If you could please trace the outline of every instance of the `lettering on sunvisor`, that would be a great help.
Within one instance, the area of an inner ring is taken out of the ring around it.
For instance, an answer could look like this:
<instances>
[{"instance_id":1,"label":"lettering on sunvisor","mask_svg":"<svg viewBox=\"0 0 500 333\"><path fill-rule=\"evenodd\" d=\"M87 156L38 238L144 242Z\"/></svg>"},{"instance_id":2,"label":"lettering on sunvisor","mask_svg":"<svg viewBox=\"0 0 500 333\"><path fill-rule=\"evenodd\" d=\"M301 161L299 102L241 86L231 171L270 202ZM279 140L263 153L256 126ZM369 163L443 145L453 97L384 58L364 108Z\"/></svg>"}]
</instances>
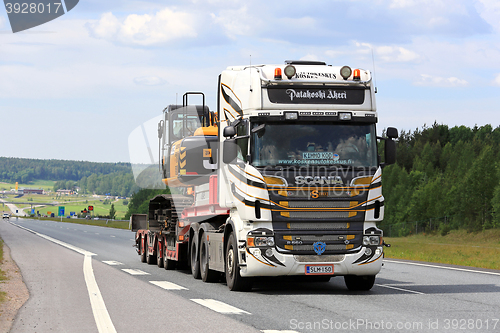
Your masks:
<instances>
[{"instance_id":1,"label":"lettering on sunvisor","mask_svg":"<svg viewBox=\"0 0 500 333\"><path fill-rule=\"evenodd\" d=\"M363 104L365 97L365 89L363 88L344 87L326 88L311 88L269 87L267 88L270 103L289 104Z\"/></svg>"}]
</instances>

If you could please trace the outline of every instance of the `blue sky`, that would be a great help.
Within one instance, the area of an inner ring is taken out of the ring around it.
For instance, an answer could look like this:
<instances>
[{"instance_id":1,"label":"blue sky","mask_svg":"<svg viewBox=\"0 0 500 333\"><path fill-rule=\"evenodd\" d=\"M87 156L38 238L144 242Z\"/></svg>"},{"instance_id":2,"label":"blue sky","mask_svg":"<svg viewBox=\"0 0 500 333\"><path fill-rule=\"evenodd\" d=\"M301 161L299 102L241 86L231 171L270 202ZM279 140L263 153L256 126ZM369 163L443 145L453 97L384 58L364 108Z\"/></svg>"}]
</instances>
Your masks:
<instances>
[{"instance_id":1,"label":"blue sky","mask_svg":"<svg viewBox=\"0 0 500 333\"><path fill-rule=\"evenodd\" d=\"M160 114L164 107L181 99L184 91L204 91L210 108L216 108L217 75L229 65L280 63L288 59L321 60L333 65L357 67L373 70L372 52L375 60L379 130L389 126L410 130L437 122L449 125L486 125L499 126L500 84L500 0L385 0L317 1L185 0L181 1L81 0L73 10L56 20L23 32L12 34L5 9L0 8L0 126L2 133L0 156L51 159L65 159L107 162L129 161L128 137L136 127Z\"/></svg>"}]
</instances>

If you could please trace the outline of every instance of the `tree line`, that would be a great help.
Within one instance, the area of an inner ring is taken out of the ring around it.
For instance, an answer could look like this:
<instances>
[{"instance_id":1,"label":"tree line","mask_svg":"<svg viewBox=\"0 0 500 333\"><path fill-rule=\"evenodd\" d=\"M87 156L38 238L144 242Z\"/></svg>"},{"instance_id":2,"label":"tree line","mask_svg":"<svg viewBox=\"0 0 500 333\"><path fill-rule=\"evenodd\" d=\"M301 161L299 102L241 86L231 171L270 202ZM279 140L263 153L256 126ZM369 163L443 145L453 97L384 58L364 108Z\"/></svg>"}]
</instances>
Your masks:
<instances>
[{"instance_id":1,"label":"tree line","mask_svg":"<svg viewBox=\"0 0 500 333\"><path fill-rule=\"evenodd\" d=\"M129 173L131 173L131 167L129 163L104 163L81 161L57 160L52 159L48 160L0 157L0 180L13 183L15 182L26 183L36 180L49 180L58 181L63 180L67 181L69 180L78 181L84 177L88 177L94 174Z\"/></svg>"},{"instance_id":2,"label":"tree line","mask_svg":"<svg viewBox=\"0 0 500 333\"><path fill-rule=\"evenodd\" d=\"M25 184L35 180L48 180L57 181L54 185L53 190L63 189L72 190L79 186L81 193L85 193L108 194L116 196L130 196L139 189L134 180L130 164L128 163L103 163L80 161L52 160L29 159L0 157L0 181L3 181L12 183L17 182Z\"/></svg>"},{"instance_id":3,"label":"tree line","mask_svg":"<svg viewBox=\"0 0 500 333\"><path fill-rule=\"evenodd\" d=\"M438 230L444 235L452 229L464 228L470 231L476 231L500 227L500 127L494 128L490 125L470 127L458 126L450 128L446 125L434 123L431 127L425 126L414 131L402 131L397 141L397 163L385 168L383 174L383 192L385 200L385 217L381 227L386 231L391 230L392 236L403 236L414 232L415 227L425 230Z\"/></svg>"}]
</instances>

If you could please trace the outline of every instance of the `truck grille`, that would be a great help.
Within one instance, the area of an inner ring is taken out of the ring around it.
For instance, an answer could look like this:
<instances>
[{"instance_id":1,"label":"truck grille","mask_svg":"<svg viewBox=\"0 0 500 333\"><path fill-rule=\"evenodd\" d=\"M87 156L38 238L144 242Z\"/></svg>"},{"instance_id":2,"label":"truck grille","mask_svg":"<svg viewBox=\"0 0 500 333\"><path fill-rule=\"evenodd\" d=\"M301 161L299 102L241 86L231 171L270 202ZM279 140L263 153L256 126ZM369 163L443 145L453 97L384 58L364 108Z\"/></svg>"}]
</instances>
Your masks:
<instances>
[{"instance_id":1,"label":"truck grille","mask_svg":"<svg viewBox=\"0 0 500 333\"><path fill-rule=\"evenodd\" d=\"M356 205L358 202L342 201L289 201L285 202L287 207L292 208L345 208L349 208ZM279 203L282 204L282 202Z\"/></svg>"},{"instance_id":2,"label":"truck grille","mask_svg":"<svg viewBox=\"0 0 500 333\"><path fill-rule=\"evenodd\" d=\"M343 212L321 211L301 211L297 212L293 211L288 211L286 212L281 212L280 215L286 217L298 219L315 219L338 218L348 218L356 215L358 212Z\"/></svg>"},{"instance_id":3,"label":"truck grille","mask_svg":"<svg viewBox=\"0 0 500 333\"><path fill-rule=\"evenodd\" d=\"M307 222L291 222L287 223L287 228L293 230L298 229L321 230L338 230L349 229L350 227L350 223L346 222L319 222L315 223Z\"/></svg>"}]
</instances>

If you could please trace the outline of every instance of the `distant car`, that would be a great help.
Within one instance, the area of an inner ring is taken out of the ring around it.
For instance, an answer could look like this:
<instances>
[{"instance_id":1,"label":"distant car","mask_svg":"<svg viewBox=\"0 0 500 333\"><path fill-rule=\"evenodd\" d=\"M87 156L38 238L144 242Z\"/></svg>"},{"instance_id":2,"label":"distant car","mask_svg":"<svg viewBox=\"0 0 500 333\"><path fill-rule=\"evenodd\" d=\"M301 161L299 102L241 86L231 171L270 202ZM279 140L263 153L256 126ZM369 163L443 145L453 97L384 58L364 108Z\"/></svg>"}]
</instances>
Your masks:
<instances>
[{"instance_id":1,"label":"distant car","mask_svg":"<svg viewBox=\"0 0 500 333\"><path fill-rule=\"evenodd\" d=\"M7 213L4 213L3 215L3 219L7 219L5 218L9 219L10 217L11 216Z\"/></svg>"},{"instance_id":2,"label":"distant car","mask_svg":"<svg viewBox=\"0 0 500 333\"><path fill-rule=\"evenodd\" d=\"M99 220L99 217L95 217L94 220Z\"/></svg>"}]
</instances>

